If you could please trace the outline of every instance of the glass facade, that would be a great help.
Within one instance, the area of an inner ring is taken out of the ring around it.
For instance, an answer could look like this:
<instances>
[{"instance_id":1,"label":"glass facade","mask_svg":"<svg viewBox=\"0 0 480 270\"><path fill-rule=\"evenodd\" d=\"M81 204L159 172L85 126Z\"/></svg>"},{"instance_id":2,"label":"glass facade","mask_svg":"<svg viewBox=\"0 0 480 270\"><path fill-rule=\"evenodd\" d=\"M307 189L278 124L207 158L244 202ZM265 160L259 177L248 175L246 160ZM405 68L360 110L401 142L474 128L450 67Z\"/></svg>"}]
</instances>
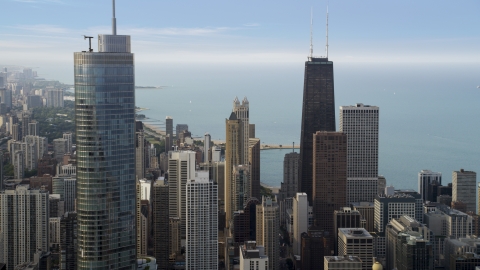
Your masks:
<instances>
[{"instance_id":1,"label":"glass facade","mask_svg":"<svg viewBox=\"0 0 480 270\"><path fill-rule=\"evenodd\" d=\"M77 171L78 252L78 269L136 269L135 204L136 195L135 176L135 106L134 83L134 55L130 53L79 52L74 54L76 131Z\"/></svg>"}]
</instances>

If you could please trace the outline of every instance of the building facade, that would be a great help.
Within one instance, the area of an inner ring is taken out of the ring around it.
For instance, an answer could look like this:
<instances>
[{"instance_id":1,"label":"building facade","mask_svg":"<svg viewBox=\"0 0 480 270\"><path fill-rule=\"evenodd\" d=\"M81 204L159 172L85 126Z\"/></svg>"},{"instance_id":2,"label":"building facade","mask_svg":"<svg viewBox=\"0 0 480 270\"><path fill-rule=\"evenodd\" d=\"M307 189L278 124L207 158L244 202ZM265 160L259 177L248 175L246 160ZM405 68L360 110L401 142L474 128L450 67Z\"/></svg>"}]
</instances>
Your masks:
<instances>
[{"instance_id":1,"label":"building facade","mask_svg":"<svg viewBox=\"0 0 480 270\"><path fill-rule=\"evenodd\" d=\"M476 172L470 171L465 171L463 168L458 171L453 171L452 176L452 183L453 187L452 192L452 201L460 201L466 204L467 211L477 212L476 205L477 207L476 196L476 189L477 185L476 176Z\"/></svg>"},{"instance_id":2,"label":"building facade","mask_svg":"<svg viewBox=\"0 0 480 270\"><path fill-rule=\"evenodd\" d=\"M374 251L373 238L365 229L361 228L340 228L338 231L338 255L343 256L347 255L356 256L362 261L362 270L370 270L373 264Z\"/></svg>"},{"instance_id":3,"label":"building facade","mask_svg":"<svg viewBox=\"0 0 480 270\"><path fill-rule=\"evenodd\" d=\"M256 238L257 244L265 247L265 252L269 260L268 266L267 270L279 270L279 252L280 245L279 240L280 226L279 217L280 219L279 211L279 207L276 201L269 197L263 196L261 205L257 205L256 212Z\"/></svg>"},{"instance_id":4,"label":"building facade","mask_svg":"<svg viewBox=\"0 0 480 270\"><path fill-rule=\"evenodd\" d=\"M429 196L428 195L430 191L430 185L435 182L436 182L441 185L442 183L442 173L438 172L433 172L430 170L423 170L418 173L418 191L421 195L423 200L426 201Z\"/></svg>"},{"instance_id":5,"label":"building facade","mask_svg":"<svg viewBox=\"0 0 480 270\"><path fill-rule=\"evenodd\" d=\"M153 236L154 240L153 247L153 255L157 260L157 264L159 269L168 269L169 265L169 261L170 251L168 242L170 238L169 231L169 206L168 202L169 194L169 188L167 183L163 180L156 180L153 186L152 210L153 220Z\"/></svg>"}]
</instances>

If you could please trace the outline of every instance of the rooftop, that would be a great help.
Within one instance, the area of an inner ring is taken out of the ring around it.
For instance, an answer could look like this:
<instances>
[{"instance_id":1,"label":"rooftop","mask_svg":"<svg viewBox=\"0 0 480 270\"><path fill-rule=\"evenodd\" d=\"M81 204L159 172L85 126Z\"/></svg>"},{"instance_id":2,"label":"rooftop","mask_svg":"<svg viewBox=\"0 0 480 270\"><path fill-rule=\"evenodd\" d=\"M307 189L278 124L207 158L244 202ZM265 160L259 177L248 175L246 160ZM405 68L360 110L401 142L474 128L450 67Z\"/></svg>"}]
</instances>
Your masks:
<instances>
[{"instance_id":1,"label":"rooftop","mask_svg":"<svg viewBox=\"0 0 480 270\"><path fill-rule=\"evenodd\" d=\"M344 256L324 256L324 259L329 262L362 262L360 258L356 256L346 255Z\"/></svg>"},{"instance_id":2,"label":"rooftop","mask_svg":"<svg viewBox=\"0 0 480 270\"><path fill-rule=\"evenodd\" d=\"M363 228L339 228L338 230L345 235L346 238L359 238L372 237L369 232L368 232Z\"/></svg>"}]
</instances>

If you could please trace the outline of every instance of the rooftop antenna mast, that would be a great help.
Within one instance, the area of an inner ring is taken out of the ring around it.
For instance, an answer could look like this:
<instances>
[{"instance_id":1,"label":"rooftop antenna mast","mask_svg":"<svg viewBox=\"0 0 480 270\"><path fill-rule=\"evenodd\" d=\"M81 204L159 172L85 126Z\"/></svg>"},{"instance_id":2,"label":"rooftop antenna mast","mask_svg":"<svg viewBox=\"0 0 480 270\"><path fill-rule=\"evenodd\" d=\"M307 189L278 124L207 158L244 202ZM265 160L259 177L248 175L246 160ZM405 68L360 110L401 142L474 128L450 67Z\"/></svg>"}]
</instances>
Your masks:
<instances>
[{"instance_id":1,"label":"rooftop antenna mast","mask_svg":"<svg viewBox=\"0 0 480 270\"><path fill-rule=\"evenodd\" d=\"M311 9L311 17L310 34L310 47L309 60L311 60L313 56L313 6Z\"/></svg>"},{"instance_id":2,"label":"rooftop antenna mast","mask_svg":"<svg viewBox=\"0 0 480 270\"><path fill-rule=\"evenodd\" d=\"M89 39L89 52L93 52L93 50L91 44L91 40L93 37L88 36L84 35L84 40Z\"/></svg>"},{"instance_id":3,"label":"rooftop antenna mast","mask_svg":"<svg viewBox=\"0 0 480 270\"><path fill-rule=\"evenodd\" d=\"M115 0L112 0L113 13L112 24L112 33L113 35L117 35L116 25L115 8Z\"/></svg>"},{"instance_id":4,"label":"rooftop antenna mast","mask_svg":"<svg viewBox=\"0 0 480 270\"><path fill-rule=\"evenodd\" d=\"M327 6L326 21L326 57L328 60L328 4Z\"/></svg>"}]
</instances>

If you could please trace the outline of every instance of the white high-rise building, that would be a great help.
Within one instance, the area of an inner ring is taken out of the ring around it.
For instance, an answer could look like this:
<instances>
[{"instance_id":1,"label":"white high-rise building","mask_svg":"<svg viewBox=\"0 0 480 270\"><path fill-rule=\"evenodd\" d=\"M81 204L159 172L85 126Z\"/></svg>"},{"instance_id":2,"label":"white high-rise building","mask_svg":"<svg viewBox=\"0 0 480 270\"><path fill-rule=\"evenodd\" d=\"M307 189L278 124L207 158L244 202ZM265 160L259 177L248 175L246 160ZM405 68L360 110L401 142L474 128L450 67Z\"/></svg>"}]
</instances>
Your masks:
<instances>
[{"instance_id":1,"label":"white high-rise building","mask_svg":"<svg viewBox=\"0 0 480 270\"><path fill-rule=\"evenodd\" d=\"M205 133L204 138L204 158L203 162L206 163L210 162L209 161L209 150L211 146L211 135L209 133Z\"/></svg>"},{"instance_id":2,"label":"white high-rise building","mask_svg":"<svg viewBox=\"0 0 480 270\"><path fill-rule=\"evenodd\" d=\"M221 148L217 146L212 146L212 151L211 149L212 155L212 162L220 162L221 160Z\"/></svg>"},{"instance_id":3,"label":"white high-rise building","mask_svg":"<svg viewBox=\"0 0 480 270\"><path fill-rule=\"evenodd\" d=\"M249 135L249 102L245 96L241 104L236 96L233 103L233 111L238 119L240 120L240 142L241 146L240 159L240 164L248 164L248 157Z\"/></svg>"},{"instance_id":4,"label":"white high-rise building","mask_svg":"<svg viewBox=\"0 0 480 270\"><path fill-rule=\"evenodd\" d=\"M351 106L340 106L340 131L347 135L347 203L364 201L373 202L378 189L378 145L379 123L379 107L375 106L365 105L361 103Z\"/></svg>"},{"instance_id":5,"label":"white high-rise building","mask_svg":"<svg viewBox=\"0 0 480 270\"><path fill-rule=\"evenodd\" d=\"M24 154L22 150L17 150L16 152L15 150L14 157L15 157L13 165L14 165L14 178L16 179L20 179L24 177L25 165L24 158Z\"/></svg>"},{"instance_id":6,"label":"white high-rise building","mask_svg":"<svg viewBox=\"0 0 480 270\"><path fill-rule=\"evenodd\" d=\"M264 247L260 246L256 246L256 241L247 241L240 247L239 258L240 256L239 267L240 270L261 269L268 269L268 258L264 252Z\"/></svg>"},{"instance_id":7,"label":"white high-rise building","mask_svg":"<svg viewBox=\"0 0 480 270\"><path fill-rule=\"evenodd\" d=\"M35 252L39 250L48 251L49 243L48 191L30 189L28 185L18 185L15 190L6 190L0 193L0 261L6 264L6 270L12 270L19 264L33 261Z\"/></svg>"},{"instance_id":8,"label":"white high-rise building","mask_svg":"<svg viewBox=\"0 0 480 270\"><path fill-rule=\"evenodd\" d=\"M442 184L442 173L438 172L433 172L430 170L423 170L418 173L418 191L422 197L423 200L426 201L428 197L429 191L429 184L431 184L435 181L439 183L437 184Z\"/></svg>"},{"instance_id":9,"label":"white high-rise building","mask_svg":"<svg viewBox=\"0 0 480 270\"><path fill-rule=\"evenodd\" d=\"M142 200L146 200L151 201L151 194L152 182L149 180L145 179L141 179L139 180L140 188L140 199Z\"/></svg>"},{"instance_id":10,"label":"white high-rise building","mask_svg":"<svg viewBox=\"0 0 480 270\"><path fill-rule=\"evenodd\" d=\"M296 255L301 255L301 234L308 232L309 222L309 211L307 193L297 193L293 200L293 205L292 210L293 216L293 235L292 239L293 245L293 253Z\"/></svg>"},{"instance_id":11,"label":"white high-rise building","mask_svg":"<svg viewBox=\"0 0 480 270\"><path fill-rule=\"evenodd\" d=\"M465 171L463 168L458 171L453 171L452 176L452 201L456 202L460 201L466 204L467 208L467 211L471 211L476 213L476 189L477 185L476 178L476 172L470 171Z\"/></svg>"},{"instance_id":12,"label":"white high-rise building","mask_svg":"<svg viewBox=\"0 0 480 270\"><path fill-rule=\"evenodd\" d=\"M73 137L72 133L68 132L64 133L63 134L63 139L67 140L66 141L66 153L68 153L73 154L72 147L72 141Z\"/></svg>"},{"instance_id":13,"label":"white high-rise building","mask_svg":"<svg viewBox=\"0 0 480 270\"><path fill-rule=\"evenodd\" d=\"M190 151L171 151L167 154L169 155L168 166L169 203L169 212L170 218L179 218L181 221L181 240L185 239L186 235L186 185L188 180L195 179L195 156L196 152Z\"/></svg>"},{"instance_id":14,"label":"white high-rise building","mask_svg":"<svg viewBox=\"0 0 480 270\"><path fill-rule=\"evenodd\" d=\"M280 245L279 241L280 225L280 216L278 203L270 197L265 197L265 195L262 199L262 204L257 205L256 210L256 236L257 244L265 247L265 252L269 259L268 270L279 270L279 249Z\"/></svg>"},{"instance_id":15,"label":"white high-rise building","mask_svg":"<svg viewBox=\"0 0 480 270\"><path fill-rule=\"evenodd\" d=\"M186 270L209 270L218 268L218 234L217 230L218 222L218 191L217 186L213 181L209 179L209 171L197 171L195 175L195 179L188 179L186 186L187 212L186 215L187 228L186 239Z\"/></svg>"},{"instance_id":16,"label":"white high-rise building","mask_svg":"<svg viewBox=\"0 0 480 270\"><path fill-rule=\"evenodd\" d=\"M43 157L46 152L47 154L48 150L48 139L45 137L35 136L27 135L29 136L25 136L24 139L25 143L31 144L35 144L36 150L36 155L38 158L39 159Z\"/></svg>"}]
</instances>

